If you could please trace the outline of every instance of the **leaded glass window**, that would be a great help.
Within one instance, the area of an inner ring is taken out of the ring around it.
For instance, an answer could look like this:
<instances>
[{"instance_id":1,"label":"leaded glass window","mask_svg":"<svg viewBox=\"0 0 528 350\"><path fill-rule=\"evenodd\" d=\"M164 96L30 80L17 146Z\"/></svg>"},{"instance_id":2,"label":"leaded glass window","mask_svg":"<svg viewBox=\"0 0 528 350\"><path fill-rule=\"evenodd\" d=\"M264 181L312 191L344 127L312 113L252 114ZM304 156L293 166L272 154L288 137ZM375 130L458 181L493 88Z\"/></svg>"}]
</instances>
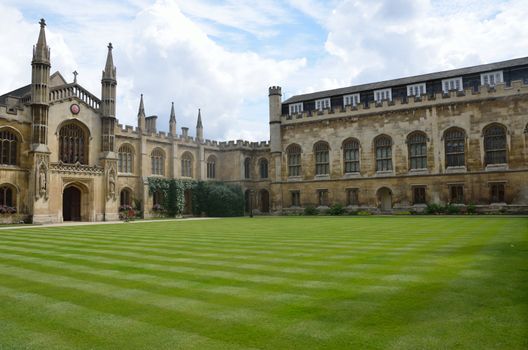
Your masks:
<instances>
[{"instance_id":1,"label":"leaded glass window","mask_svg":"<svg viewBox=\"0 0 528 350\"><path fill-rule=\"evenodd\" d=\"M164 156L164 152L160 149L154 149L151 154L152 170L152 174L155 175L164 175L164 160L165 160Z\"/></svg>"},{"instance_id":2,"label":"leaded glass window","mask_svg":"<svg viewBox=\"0 0 528 350\"><path fill-rule=\"evenodd\" d=\"M325 142L319 142L314 146L315 156L316 175L326 175L330 173L329 168L329 145Z\"/></svg>"},{"instance_id":3,"label":"leaded glass window","mask_svg":"<svg viewBox=\"0 0 528 350\"><path fill-rule=\"evenodd\" d=\"M484 141L485 155L486 165L491 164L503 164L507 163L506 150L506 133L505 128L499 125L493 125L486 128L484 132Z\"/></svg>"},{"instance_id":4,"label":"leaded glass window","mask_svg":"<svg viewBox=\"0 0 528 350\"><path fill-rule=\"evenodd\" d=\"M288 176L300 176L301 168L301 149L299 145L290 145L287 149L287 155L288 161L287 159L288 167Z\"/></svg>"},{"instance_id":5,"label":"leaded glass window","mask_svg":"<svg viewBox=\"0 0 528 350\"><path fill-rule=\"evenodd\" d=\"M81 127L76 124L71 123L62 127L59 133L59 145L60 159L63 163L74 164L78 162L81 164L87 164L87 136Z\"/></svg>"},{"instance_id":6,"label":"leaded glass window","mask_svg":"<svg viewBox=\"0 0 528 350\"><path fill-rule=\"evenodd\" d=\"M449 128L445 133L445 147L446 165L447 167L456 166L465 166L465 133L462 129L456 128Z\"/></svg>"},{"instance_id":7,"label":"leaded glass window","mask_svg":"<svg viewBox=\"0 0 528 350\"><path fill-rule=\"evenodd\" d=\"M130 145L121 145L118 151L118 172L123 173L132 173L133 165L133 155L134 151Z\"/></svg>"},{"instance_id":8,"label":"leaded glass window","mask_svg":"<svg viewBox=\"0 0 528 350\"><path fill-rule=\"evenodd\" d=\"M15 134L7 130L2 130L0 133L0 164L9 165L17 165L17 150L18 142L17 138Z\"/></svg>"},{"instance_id":9,"label":"leaded glass window","mask_svg":"<svg viewBox=\"0 0 528 350\"><path fill-rule=\"evenodd\" d=\"M376 153L376 171L392 171L392 143L391 139L387 136L381 136L376 139L375 143Z\"/></svg>"},{"instance_id":10,"label":"leaded glass window","mask_svg":"<svg viewBox=\"0 0 528 350\"><path fill-rule=\"evenodd\" d=\"M356 173L360 171L359 160L359 142L355 139L349 139L344 142L343 147L344 167L345 173Z\"/></svg>"},{"instance_id":11,"label":"leaded glass window","mask_svg":"<svg viewBox=\"0 0 528 350\"><path fill-rule=\"evenodd\" d=\"M410 135L409 136L407 141L408 145L410 166L410 169L427 169L427 138L425 134L421 132L415 132Z\"/></svg>"}]
</instances>

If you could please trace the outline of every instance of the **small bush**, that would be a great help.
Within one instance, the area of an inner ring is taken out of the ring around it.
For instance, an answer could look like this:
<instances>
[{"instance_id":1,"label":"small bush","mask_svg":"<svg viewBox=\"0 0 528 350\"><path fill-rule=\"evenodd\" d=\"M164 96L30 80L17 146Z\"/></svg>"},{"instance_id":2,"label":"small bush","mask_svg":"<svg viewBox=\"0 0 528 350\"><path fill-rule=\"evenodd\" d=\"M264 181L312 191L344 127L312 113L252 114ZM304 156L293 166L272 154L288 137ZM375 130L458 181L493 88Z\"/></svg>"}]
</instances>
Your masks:
<instances>
[{"instance_id":1,"label":"small bush","mask_svg":"<svg viewBox=\"0 0 528 350\"><path fill-rule=\"evenodd\" d=\"M398 215L412 215L413 213L409 211L398 211L400 212L396 212L393 214Z\"/></svg>"},{"instance_id":2,"label":"small bush","mask_svg":"<svg viewBox=\"0 0 528 350\"><path fill-rule=\"evenodd\" d=\"M466 209L467 213L467 214L471 215L476 214L476 206L474 204L470 203L467 207Z\"/></svg>"},{"instance_id":3,"label":"small bush","mask_svg":"<svg viewBox=\"0 0 528 350\"><path fill-rule=\"evenodd\" d=\"M447 204L445 208L445 212L450 215L455 215L460 213L460 208L458 206L451 204Z\"/></svg>"},{"instance_id":4,"label":"small bush","mask_svg":"<svg viewBox=\"0 0 528 350\"><path fill-rule=\"evenodd\" d=\"M350 211L348 214L350 215L357 216L358 215L358 211Z\"/></svg>"},{"instance_id":5,"label":"small bush","mask_svg":"<svg viewBox=\"0 0 528 350\"><path fill-rule=\"evenodd\" d=\"M368 211L359 211L358 210L357 215L362 216L368 216L372 215L372 213Z\"/></svg>"},{"instance_id":6,"label":"small bush","mask_svg":"<svg viewBox=\"0 0 528 350\"><path fill-rule=\"evenodd\" d=\"M306 206L304 210L304 215L311 216L316 215L320 214L319 213L318 209L312 206Z\"/></svg>"},{"instance_id":7,"label":"small bush","mask_svg":"<svg viewBox=\"0 0 528 350\"><path fill-rule=\"evenodd\" d=\"M435 203L430 203L432 204L428 204L425 210L425 213L428 214L440 214L445 212L445 208L444 207L440 205Z\"/></svg>"},{"instance_id":8,"label":"small bush","mask_svg":"<svg viewBox=\"0 0 528 350\"><path fill-rule=\"evenodd\" d=\"M328 211L329 216L330 215L337 216L345 214L346 211L344 207L340 204L333 204Z\"/></svg>"}]
</instances>

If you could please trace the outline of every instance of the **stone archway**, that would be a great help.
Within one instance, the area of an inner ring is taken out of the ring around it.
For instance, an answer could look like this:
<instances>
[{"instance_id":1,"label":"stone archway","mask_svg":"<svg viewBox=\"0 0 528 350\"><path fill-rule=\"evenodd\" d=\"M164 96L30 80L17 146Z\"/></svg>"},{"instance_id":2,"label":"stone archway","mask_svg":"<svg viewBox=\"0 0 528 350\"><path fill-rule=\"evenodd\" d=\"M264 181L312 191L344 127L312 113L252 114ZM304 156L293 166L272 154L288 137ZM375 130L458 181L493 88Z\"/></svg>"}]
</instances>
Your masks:
<instances>
[{"instance_id":1,"label":"stone archway","mask_svg":"<svg viewBox=\"0 0 528 350\"><path fill-rule=\"evenodd\" d=\"M379 204L381 212L388 212L392 210L392 192L389 188L385 187L381 187L383 188L378 189L377 194Z\"/></svg>"},{"instance_id":2,"label":"stone archway","mask_svg":"<svg viewBox=\"0 0 528 350\"><path fill-rule=\"evenodd\" d=\"M183 214L186 215L192 215L192 190L188 189L184 191L184 209Z\"/></svg>"},{"instance_id":3,"label":"stone archway","mask_svg":"<svg viewBox=\"0 0 528 350\"><path fill-rule=\"evenodd\" d=\"M82 192L78 187L70 185L65 188L63 192L63 221L81 221L82 217L81 215L82 201Z\"/></svg>"},{"instance_id":4,"label":"stone archway","mask_svg":"<svg viewBox=\"0 0 528 350\"><path fill-rule=\"evenodd\" d=\"M269 202L269 193L267 190L263 189L259 192L259 200L260 204L259 208L261 213L269 213L270 209Z\"/></svg>"}]
</instances>

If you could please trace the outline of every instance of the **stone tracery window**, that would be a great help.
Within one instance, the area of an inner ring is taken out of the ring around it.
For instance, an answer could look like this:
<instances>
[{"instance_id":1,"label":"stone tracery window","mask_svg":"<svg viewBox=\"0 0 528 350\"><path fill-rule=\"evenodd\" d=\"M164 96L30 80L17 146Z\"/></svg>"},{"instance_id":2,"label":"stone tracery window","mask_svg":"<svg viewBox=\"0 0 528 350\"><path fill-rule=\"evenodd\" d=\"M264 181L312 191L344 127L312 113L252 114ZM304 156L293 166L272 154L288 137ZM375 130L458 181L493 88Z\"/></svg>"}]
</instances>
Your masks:
<instances>
[{"instance_id":1,"label":"stone tracery window","mask_svg":"<svg viewBox=\"0 0 528 350\"><path fill-rule=\"evenodd\" d=\"M329 145L325 142L321 141L316 143L314 147L315 157L315 167L316 167L315 171L316 175L327 175L330 173L329 168Z\"/></svg>"},{"instance_id":2,"label":"stone tracery window","mask_svg":"<svg viewBox=\"0 0 528 350\"><path fill-rule=\"evenodd\" d=\"M187 152L182 155L181 162L181 176L184 177L191 177L193 176L192 171L192 163L193 159L191 154Z\"/></svg>"},{"instance_id":3,"label":"stone tracery window","mask_svg":"<svg viewBox=\"0 0 528 350\"><path fill-rule=\"evenodd\" d=\"M422 132L416 131L418 132L414 132L408 136L407 140L409 155L409 163L410 169L427 169L427 136Z\"/></svg>"},{"instance_id":4,"label":"stone tracery window","mask_svg":"<svg viewBox=\"0 0 528 350\"><path fill-rule=\"evenodd\" d=\"M383 135L376 138L375 142L376 158L376 171L392 171L392 141L390 137Z\"/></svg>"},{"instance_id":5,"label":"stone tracery window","mask_svg":"<svg viewBox=\"0 0 528 350\"><path fill-rule=\"evenodd\" d=\"M15 202L15 191L12 186L7 185L3 185L1 186L0 187L0 206L15 207L16 203Z\"/></svg>"},{"instance_id":6,"label":"stone tracery window","mask_svg":"<svg viewBox=\"0 0 528 350\"><path fill-rule=\"evenodd\" d=\"M484 130L484 138L485 160L486 165L493 164L503 164L507 163L506 148L506 131L504 127L497 124L495 124L488 127Z\"/></svg>"},{"instance_id":7,"label":"stone tracery window","mask_svg":"<svg viewBox=\"0 0 528 350\"><path fill-rule=\"evenodd\" d=\"M216 177L216 158L212 155L208 157L207 164L207 178L210 179L215 179Z\"/></svg>"},{"instance_id":8,"label":"stone tracery window","mask_svg":"<svg viewBox=\"0 0 528 350\"><path fill-rule=\"evenodd\" d=\"M164 163L165 159L163 150L157 148L153 150L151 154L152 172L153 175L164 175Z\"/></svg>"},{"instance_id":9,"label":"stone tracery window","mask_svg":"<svg viewBox=\"0 0 528 350\"><path fill-rule=\"evenodd\" d=\"M120 195L120 205L123 206L127 205L131 206L132 204L132 191L130 190L131 189L125 188L121 190Z\"/></svg>"},{"instance_id":10,"label":"stone tracery window","mask_svg":"<svg viewBox=\"0 0 528 350\"><path fill-rule=\"evenodd\" d=\"M244 163L244 178L246 179L250 179L251 175L251 159L248 157L249 158L245 158Z\"/></svg>"},{"instance_id":11,"label":"stone tracery window","mask_svg":"<svg viewBox=\"0 0 528 350\"><path fill-rule=\"evenodd\" d=\"M118 172L123 173L132 173L133 171L133 158L134 152L133 148L129 145L121 145L118 151Z\"/></svg>"},{"instance_id":12,"label":"stone tracery window","mask_svg":"<svg viewBox=\"0 0 528 350\"><path fill-rule=\"evenodd\" d=\"M344 168L344 173L356 173L360 171L359 158L359 141L355 139L348 139L344 141L343 146Z\"/></svg>"},{"instance_id":13,"label":"stone tracery window","mask_svg":"<svg viewBox=\"0 0 528 350\"><path fill-rule=\"evenodd\" d=\"M59 151L60 153L59 158L63 163L72 164L78 163L83 164L87 164L87 157L88 147L87 136L83 129L78 124L70 123L65 125L60 129L59 136Z\"/></svg>"},{"instance_id":14,"label":"stone tracery window","mask_svg":"<svg viewBox=\"0 0 528 350\"><path fill-rule=\"evenodd\" d=\"M17 150L18 142L17 138L15 134L7 130L0 130L0 164L7 165L17 165Z\"/></svg>"},{"instance_id":15,"label":"stone tracery window","mask_svg":"<svg viewBox=\"0 0 528 350\"><path fill-rule=\"evenodd\" d=\"M300 176L301 170L301 148L298 144L293 144L288 147L286 151L287 155L288 171L288 176Z\"/></svg>"},{"instance_id":16,"label":"stone tracery window","mask_svg":"<svg viewBox=\"0 0 528 350\"><path fill-rule=\"evenodd\" d=\"M456 166L465 166L465 131L459 128L453 127L446 131L444 135L446 164L447 167Z\"/></svg>"},{"instance_id":17,"label":"stone tracery window","mask_svg":"<svg viewBox=\"0 0 528 350\"><path fill-rule=\"evenodd\" d=\"M268 177L268 160L264 158L262 158L259 163L260 177L262 179L267 179Z\"/></svg>"}]
</instances>

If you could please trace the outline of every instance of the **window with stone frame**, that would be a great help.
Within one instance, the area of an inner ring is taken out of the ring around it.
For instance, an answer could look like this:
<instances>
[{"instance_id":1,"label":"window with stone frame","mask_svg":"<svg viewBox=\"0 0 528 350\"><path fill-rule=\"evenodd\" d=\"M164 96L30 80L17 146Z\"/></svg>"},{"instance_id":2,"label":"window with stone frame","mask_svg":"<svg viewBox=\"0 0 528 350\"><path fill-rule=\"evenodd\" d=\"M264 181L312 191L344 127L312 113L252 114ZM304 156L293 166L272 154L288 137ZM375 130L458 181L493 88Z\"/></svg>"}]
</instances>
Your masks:
<instances>
[{"instance_id":1,"label":"window with stone frame","mask_svg":"<svg viewBox=\"0 0 528 350\"><path fill-rule=\"evenodd\" d=\"M216 177L216 157L212 156L209 156L207 160L207 178L210 179L215 179Z\"/></svg>"},{"instance_id":2,"label":"window with stone frame","mask_svg":"<svg viewBox=\"0 0 528 350\"><path fill-rule=\"evenodd\" d=\"M293 176L300 176L301 174L301 148L298 144L293 144L288 147L286 151L287 155L288 172L288 176L292 177Z\"/></svg>"},{"instance_id":3,"label":"window with stone frame","mask_svg":"<svg viewBox=\"0 0 528 350\"><path fill-rule=\"evenodd\" d=\"M15 207L15 192L12 186L7 185L3 185L1 186L0 187L0 206Z\"/></svg>"},{"instance_id":4,"label":"window with stone frame","mask_svg":"<svg viewBox=\"0 0 528 350\"><path fill-rule=\"evenodd\" d=\"M123 206L127 205L131 206L132 204L132 191L130 190L131 189L125 188L121 190L120 195L120 205Z\"/></svg>"},{"instance_id":5,"label":"window with stone frame","mask_svg":"<svg viewBox=\"0 0 528 350\"><path fill-rule=\"evenodd\" d=\"M505 203L505 183L491 183L489 184L490 188L490 203Z\"/></svg>"},{"instance_id":6,"label":"window with stone frame","mask_svg":"<svg viewBox=\"0 0 528 350\"><path fill-rule=\"evenodd\" d=\"M268 160L264 158L261 158L259 162L260 178L263 179L267 179L268 177Z\"/></svg>"},{"instance_id":7,"label":"window with stone frame","mask_svg":"<svg viewBox=\"0 0 528 350\"><path fill-rule=\"evenodd\" d=\"M300 191L291 191L291 206L294 207L299 207L301 206L300 197Z\"/></svg>"},{"instance_id":8,"label":"window with stone frame","mask_svg":"<svg viewBox=\"0 0 528 350\"><path fill-rule=\"evenodd\" d=\"M87 164L88 146L88 138L82 127L75 123L69 123L60 128L59 134L59 160L64 163L71 164L79 163L82 164Z\"/></svg>"},{"instance_id":9,"label":"window with stone frame","mask_svg":"<svg viewBox=\"0 0 528 350\"><path fill-rule=\"evenodd\" d=\"M409 135L407 139L407 143L409 155L409 166L411 170L420 169L427 169L427 137L425 133L421 132L414 132Z\"/></svg>"},{"instance_id":10,"label":"window with stone frame","mask_svg":"<svg viewBox=\"0 0 528 350\"><path fill-rule=\"evenodd\" d=\"M325 142L321 141L316 143L314 147L315 159L315 175L327 175L330 173L329 168L329 145Z\"/></svg>"},{"instance_id":11,"label":"window with stone frame","mask_svg":"<svg viewBox=\"0 0 528 350\"><path fill-rule=\"evenodd\" d=\"M120 147L118 151L118 172L123 173L132 173L133 171L133 158L134 152L132 148L132 146L126 144L121 146Z\"/></svg>"},{"instance_id":12,"label":"window with stone frame","mask_svg":"<svg viewBox=\"0 0 528 350\"><path fill-rule=\"evenodd\" d=\"M251 159L248 157L249 158L245 158L244 163L244 178L246 179L250 179L251 175Z\"/></svg>"},{"instance_id":13,"label":"window with stone frame","mask_svg":"<svg viewBox=\"0 0 528 350\"><path fill-rule=\"evenodd\" d=\"M357 139L348 139L343 143L344 173L360 173L360 163L359 142Z\"/></svg>"},{"instance_id":14,"label":"window with stone frame","mask_svg":"<svg viewBox=\"0 0 528 350\"><path fill-rule=\"evenodd\" d=\"M454 127L447 130L444 135L445 151L446 163L446 167L454 167L465 166L465 140L466 138L465 131L459 128Z\"/></svg>"},{"instance_id":15,"label":"window with stone frame","mask_svg":"<svg viewBox=\"0 0 528 350\"><path fill-rule=\"evenodd\" d=\"M347 200L347 205L352 206L358 206L359 204L359 198L358 193L359 195L359 190L356 188L350 188L346 190Z\"/></svg>"},{"instance_id":16,"label":"window with stone frame","mask_svg":"<svg viewBox=\"0 0 528 350\"><path fill-rule=\"evenodd\" d=\"M15 134L8 130L0 130L0 164L5 165L17 165L18 161L17 158L17 154L18 140Z\"/></svg>"},{"instance_id":17,"label":"window with stone frame","mask_svg":"<svg viewBox=\"0 0 528 350\"><path fill-rule=\"evenodd\" d=\"M159 190L158 190L153 193L153 203L154 207L159 206L163 207L165 204L165 197L163 192Z\"/></svg>"},{"instance_id":18,"label":"window with stone frame","mask_svg":"<svg viewBox=\"0 0 528 350\"><path fill-rule=\"evenodd\" d=\"M184 177L192 177L193 175L193 158L191 154L187 152L182 155L181 160L181 176Z\"/></svg>"},{"instance_id":19,"label":"window with stone frame","mask_svg":"<svg viewBox=\"0 0 528 350\"><path fill-rule=\"evenodd\" d=\"M413 204L426 204L426 187L424 186L413 186Z\"/></svg>"},{"instance_id":20,"label":"window with stone frame","mask_svg":"<svg viewBox=\"0 0 528 350\"><path fill-rule=\"evenodd\" d=\"M392 171L392 141L390 137L384 135L376 138L375 142L376 158L376 171Z\"/></svg>"},{"instance_id":21,"label":"window with stone frame","mask_svg":"<svg viewBox=\"0 0 528 350\"><path fill-rule=\"evenodd\" d=\"M329 204L329 193L327 189L319 189L321 190L317 190L317 194L318 204L320 206L328 206Z\"/></svg>"},{"instance_id":22,"label":"window with stone frame","mask_svg":"<svg viewBox=\"0 0 528 350\"><path fill-rule=\"evenodd\" d=\"M164 162L165 160L164 153L161 149L157 148L152 151L151 156L151 171L153 175L164 175Z\"/></svg>"},{"instance_id":23,"label":"window with stone frame","mask_svg":"<svg viewBox=\"0 0 528 350\"><path fill-rule=\"evenodd\" d=\"M464 186L462 185L454 184L449 186L450 199L450 203L461 204L465 203L464 196Z\"/></svg>"},{"instance_id":24,"label":"window with stone frame","mask_svg":"<svg viewBox=\"0 0 528 350\"><path fill-rule=\"evenodd\" d=\"M490 126L485 128L484 133L485 165L495 164L507 164L506 129L502 125L494 124Z\"/></svg>"}]
</instances>

